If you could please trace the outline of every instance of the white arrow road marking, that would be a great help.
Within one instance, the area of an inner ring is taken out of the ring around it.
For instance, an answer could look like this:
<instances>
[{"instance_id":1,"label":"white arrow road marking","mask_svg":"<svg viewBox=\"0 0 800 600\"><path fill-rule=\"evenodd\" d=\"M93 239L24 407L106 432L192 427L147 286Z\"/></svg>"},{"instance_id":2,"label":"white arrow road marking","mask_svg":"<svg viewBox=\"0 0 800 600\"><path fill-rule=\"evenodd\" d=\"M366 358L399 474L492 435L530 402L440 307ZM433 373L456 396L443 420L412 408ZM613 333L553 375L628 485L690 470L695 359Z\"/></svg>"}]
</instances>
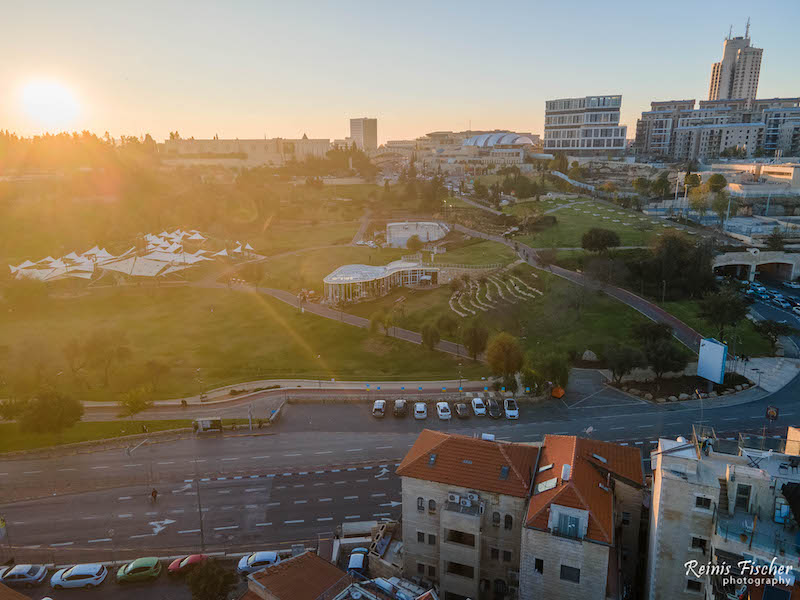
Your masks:
<instances>
[{"instance_id":1,"label":"white arrow road marking","mask_svg":"<svg viewBox=\"0 0 800 600\"><path fill-rule=\"evenodd\" d=\"M388 506L392 508L396 507L401 505L403 503L396 501L391 501L387 503L380 504L381 507Z\"/></svg>"},{"instance_id":2,"label":"white arrow road marking","mask_svg":"<svg viewBox=\"0 0 800 600\"><path fill-rule=\"evenodd\" d=\"M376 480L386 476L389 472L389 468L382 467L379 472L375 476Z\"/></svg>"},{"instance_id":3,"label":"white arrow road marking","mask_svg":"<svg viewBox=\"0 0 800 600\"><path fill-rule=\"evenodd\" d=\"M169 519L165 519L160 521L154 521L149 523L153 529L153 535L156 535L165 529L167 525L172 524L177 521Z\"/></svg>"}]
</instances>

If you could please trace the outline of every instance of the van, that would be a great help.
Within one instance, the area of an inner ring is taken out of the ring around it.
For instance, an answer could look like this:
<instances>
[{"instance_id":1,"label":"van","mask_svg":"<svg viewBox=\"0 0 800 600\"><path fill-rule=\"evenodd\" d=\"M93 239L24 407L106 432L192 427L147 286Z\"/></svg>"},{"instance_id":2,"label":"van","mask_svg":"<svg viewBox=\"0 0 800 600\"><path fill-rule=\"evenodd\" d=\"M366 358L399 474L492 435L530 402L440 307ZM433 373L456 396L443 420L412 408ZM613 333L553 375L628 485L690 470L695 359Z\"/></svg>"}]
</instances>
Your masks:
<instances>
[{"instance_id":1,"label":"van","mask_svg":"<svg viewBox=\"0 0 800 600\"><path fill-rule=\"evenodd\" d=\"M375 400L373 406L372 411L372 415L377 418L383 418L385 415L385 400Z\"/></svg>"}]
</instances>

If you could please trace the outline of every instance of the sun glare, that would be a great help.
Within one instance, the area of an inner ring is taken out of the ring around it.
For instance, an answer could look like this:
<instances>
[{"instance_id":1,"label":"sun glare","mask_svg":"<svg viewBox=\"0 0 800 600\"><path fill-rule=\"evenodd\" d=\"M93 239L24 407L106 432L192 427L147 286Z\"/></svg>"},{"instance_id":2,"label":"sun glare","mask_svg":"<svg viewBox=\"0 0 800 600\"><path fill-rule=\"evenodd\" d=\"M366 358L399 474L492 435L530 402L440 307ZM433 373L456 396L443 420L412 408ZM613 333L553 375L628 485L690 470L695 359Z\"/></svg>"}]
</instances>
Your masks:
<instances>
[{"instance_id":1,"label":"sun glare","mask_svg":"<svg viewBox=\"0 0 800 600\"><path fill-rule=\"evenodd\" d=\"M22 107L29 117L39 125L48 130L57 129L63 129L71 125L79 111L79 104L72 90L56 81L50 80L33 80L24 85L21 91L21 97Z\"/></svg>"}]
</instances>

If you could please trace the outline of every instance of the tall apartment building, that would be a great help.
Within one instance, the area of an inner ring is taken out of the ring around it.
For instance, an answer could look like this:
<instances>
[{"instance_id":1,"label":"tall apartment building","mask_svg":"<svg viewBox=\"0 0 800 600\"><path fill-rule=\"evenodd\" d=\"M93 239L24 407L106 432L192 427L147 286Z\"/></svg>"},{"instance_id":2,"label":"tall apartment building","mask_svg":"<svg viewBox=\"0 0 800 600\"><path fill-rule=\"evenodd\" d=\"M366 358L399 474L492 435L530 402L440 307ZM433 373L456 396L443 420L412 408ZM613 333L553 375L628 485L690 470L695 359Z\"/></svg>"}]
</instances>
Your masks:
<instances>
[{"instance_id":1,"label":"tall apartment building","mask_svg":"<svg viewBox=\"0 0 800 600\"><path fill-rule=\"evenodd\" d=\"M364 117L362 118L350 118L350 138L354 141L359 149L366 151L376 150L378 146L377 141L377 119Z\"/></svg>"},{"instance_id":2,"label":"tall apartment building","mask_svg":"<svg viewBox=\"0 0 800 600\"><path fill-rule=\"evenodd\" d=\"M522 561L520 567L520 595L521 599L558 598L604 599L623 597L623 589L635 590L635 579L639 553L639 536L644 478L641 454L637 448L618 445L612 443L559 435L547 435L543 442L534 476L532 491L522 535Z\"/></svg>"},{"instance_id":3,"label":"tall apartment building","mask_svg":"<svg viewBox=\"0 0 800 600\"><path fill-rule=\"evenodd\" d=\"M755 572L748 566L790 566L799 564L798 523L800 516L800 430L790 427L787 440L740 435L737 440L718 439L713 431L695 429L692 439L661 439L656 450L651 455L653 474L646 597L652 600L696 600L706 598L763 598L787 598L800 596L800 586L794 586L794 575L777 581L774 575L748 582ZM700 569L701 565L711 565L712 569Z\"/></svg>"},{"instance_id":4,"label":"tall apartment building","mask_svg":"<svg viewBox=\"0 0 800 600\"><path fill-rule=\"evenodd\" d=\"M800 156L800 98L736 99L701 101L696 109L694 100L682 100L659 102L651 102L651 111L645 111L637 122L636 136L634 147L638 157L679 161L686 160L708 161L718 158L726 149L733 148L743 149L748 157L760 153L766 156Z\"/></svg>"},{"instance_id":5,"label":"tall apartment building","mask_svg":"<svg viewBox=\"0 0 800 600\"><path fill-rule=\"evenodd\" d=\"M637 560L643 479L641 455L637 448L565 436L546 436L543 443L527 444L511 443L424 430L397 469L402 481L404 564L405 575L438 584L442 600L508 600L550 598L620 599L626 584L631 584Z\"/></svg>"},{"instance_id":6,"label":"tall apartment building","mask_svg":"<svg viewBox=\"0 0 800 600\"><path fill-rule=\"evenodd\" d=\"M763 50L750 46L749 25L748 19L745 37L726 37L723 46L723 56L721 62L713 63L709 89L708 100L739 99L737 98L756 99Z\"/></svg>"},{"instance_id":7,"label":"tall apartment building","mask_svg":"<svg viewBox=\"0 0 800 600\"><path fill-rule=\"evenodd\" d=\"M546 101L544 140L544 152L552 153L560 151L573 156L605 156L609 154L620 154L625 150L627 127L619 125L622 96L591 96L579 98L567 98Z\"/></svg>"},{"instance_id":8,"label":"tall apartment building","mask_svg":"<svg viewBox=\"0 0 800 600\"><path fill-rule=\"evenodd\" d=\"M292 161L302 162L310 157L324 158L331 147L329 139L310 139L305 135L299 139L274 138L270 139L173 139L165 140L163 146L164 157L199 162L213 162L225 164L240 162L246 165L263 165L280 166Z\"/></svg>"}]
</instances>

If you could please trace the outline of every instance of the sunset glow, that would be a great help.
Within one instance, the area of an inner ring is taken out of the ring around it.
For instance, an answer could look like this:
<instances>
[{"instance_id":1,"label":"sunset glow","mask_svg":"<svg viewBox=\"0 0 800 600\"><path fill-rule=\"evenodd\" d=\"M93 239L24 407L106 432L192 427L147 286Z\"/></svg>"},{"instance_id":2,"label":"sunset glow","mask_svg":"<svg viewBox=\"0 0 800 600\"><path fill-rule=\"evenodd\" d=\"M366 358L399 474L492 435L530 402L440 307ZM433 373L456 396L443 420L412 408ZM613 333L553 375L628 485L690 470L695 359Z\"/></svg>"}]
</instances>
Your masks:
<instances>
[{"instance_id":1,"label":"sunset glow","mask_svg":"<svg viewBox=\"0 0 800 600\"><path fill-rule=\"evenodd\" d=\"M42 127L48 130L60 130L71 126L79 113L80 107L73 91L58 81L41 79L28 82L21 88L20 99L24 112L34 121Z\"/></svg>"}]
</instances>

